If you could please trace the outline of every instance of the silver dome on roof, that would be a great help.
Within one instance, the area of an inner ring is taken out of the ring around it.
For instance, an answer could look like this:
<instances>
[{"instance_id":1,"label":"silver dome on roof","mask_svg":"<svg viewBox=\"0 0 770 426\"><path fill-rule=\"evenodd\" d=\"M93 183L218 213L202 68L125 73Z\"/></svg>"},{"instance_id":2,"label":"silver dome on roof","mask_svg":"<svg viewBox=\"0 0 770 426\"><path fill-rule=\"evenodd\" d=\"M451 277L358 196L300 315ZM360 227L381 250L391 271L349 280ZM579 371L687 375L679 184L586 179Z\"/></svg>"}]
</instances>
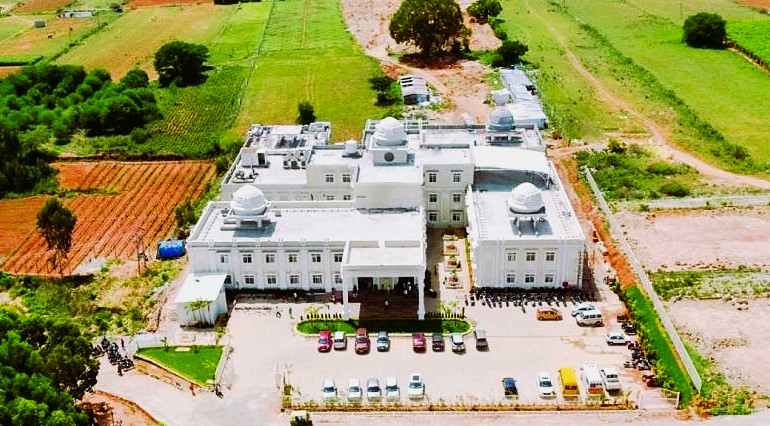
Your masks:
<instances>
[{"instance_id":1,"label":"silver dome on roof","mask_svg":"<svg viewBox=\"0 0 770 426\"><path fill-rule=\"evenodd\" d=\"M505 106L499 106L494 109L490 115L489 121L487 124L488 129L494 131L506 131L514 129L514 120L513 116L510 111Z\"/></svg>"},{"instance_id":2,"label":"silver dome on roof","mask_svg":"<svg viewBox=\"0 0 770 426\"><path fill-rule=\"evenodd\" d=\"M535 213L544 208L544 203L542 193L535 185L525 182L515 187L511 192L511 194L507 201L507 204L511 212L516 213Z\"/></svg>"},{"instance_id":3,"label":"silver dome on roof","mask_svg":"<svg viewBox=\"0 0 770 426\"><path fill-rule=\"evenodd\" d=\"M235 191L230 206L234 214L241 216L256 216L263 215L267 210L269 203L261 190L252 185L247 184Z\"/></svg>"},{"instance_id":4,"label":"silver dome on roof","mask_svg":"<svg viewBox=\"0 0 770 426\"><path fill-rule=\"evenodd\" d=\"M386 118L378 122L375 128L375 132L373 136L375 142L377 146L401 146L407 144L407 136L404 130L403 124L399 121L392 117L386 117Z\"/></svg>"}]
</instances>

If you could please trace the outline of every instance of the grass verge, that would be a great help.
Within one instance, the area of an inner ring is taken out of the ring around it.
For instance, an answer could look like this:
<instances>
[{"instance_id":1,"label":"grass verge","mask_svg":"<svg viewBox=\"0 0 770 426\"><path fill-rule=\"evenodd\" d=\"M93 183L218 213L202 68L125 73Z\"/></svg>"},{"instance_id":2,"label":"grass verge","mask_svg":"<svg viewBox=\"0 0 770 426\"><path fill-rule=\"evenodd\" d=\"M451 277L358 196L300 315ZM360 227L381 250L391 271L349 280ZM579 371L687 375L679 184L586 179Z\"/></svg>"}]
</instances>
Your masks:
<instances>
[{"instance_id":1,"label":"grass verge","mask_svg":"<svg viewBox=\"0 0 770 426\"><path fill-rule=\"evenodd\" d=\"M193 381L202 386L206 385L208 380L213 380L215 375L217 366L222 355L223 350L221 346L200 346L190 348L184 351L179 351L172 347L142 348L137 353L153 360L182 376Z\"/></svg>"},{"instance_id":2,"label":"grass verge","mask_svg":"<svg viewBox=\"0 0 770 426\"><path fill-rule=\"evenodd\" d=\"M297 331L304 334L316 334L322 330L339 331L343 331L350 334L354 334L358 327L365 327L369 332L387 331L390 333L437 332L448 333L465 333L469 331L472 326L467 321L459 319L452 319L450 320L353 320L348 321L334 320L312 320L300 322L297 326Z\"/></svg>"},{"instance_id":3,"label":"grass verge","mask_svg":"<svg viewBox=\"0 0 770 426\"><path fill-rule=\"evenodd\" d=\"M718 372L715 364L702 356L695 350L687 345L685 346L703 380L703 384L700 394L693 398L693 405L700 414L717 415L744 415L753 413L754 401L757 397L756 393L744 387L734 387L727 382L724 375Z\"/></svg>"}]
</instances>

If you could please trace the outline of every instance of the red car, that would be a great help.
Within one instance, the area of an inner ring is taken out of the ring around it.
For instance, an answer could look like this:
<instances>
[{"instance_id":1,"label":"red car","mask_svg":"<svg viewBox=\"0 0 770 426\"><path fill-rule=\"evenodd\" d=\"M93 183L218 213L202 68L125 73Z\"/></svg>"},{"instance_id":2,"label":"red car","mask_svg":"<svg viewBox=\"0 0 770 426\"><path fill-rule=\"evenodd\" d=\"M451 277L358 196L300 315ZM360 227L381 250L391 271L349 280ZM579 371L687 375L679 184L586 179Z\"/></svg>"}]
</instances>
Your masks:
<instances>
[{"instance_id":1,"label":"red car","mask_svg":"<svg viewBox=\"0 0 770 426\"><path fill-rule=\"evenodd\" d=\"M356 335L355 344L355 352L359 354L367 354L370 350L370 339L367 332L366 328L358 328Z\"/></svg>"},{"instance_id":2,"label":"red car","mask_svg":"<svg viewBox=\"0 0 770 426\"><path fill-rule=\"evenodd\" d=\"M413 350L416 352L426 352L426 338L424 333L417 332L412 334L413 346Z\"/></svg>"},{"instance_id":3,"label":"red car","mask_svg":"<svg viewBox=\"0 0 770 426\"><path fill-rule=\"evenodd\" d=\"M331 332L328 330L322 330L319 334L318 344L317 348L319 352L330 352L332 345L331 336Z\"/></svg>"}]
</instances>

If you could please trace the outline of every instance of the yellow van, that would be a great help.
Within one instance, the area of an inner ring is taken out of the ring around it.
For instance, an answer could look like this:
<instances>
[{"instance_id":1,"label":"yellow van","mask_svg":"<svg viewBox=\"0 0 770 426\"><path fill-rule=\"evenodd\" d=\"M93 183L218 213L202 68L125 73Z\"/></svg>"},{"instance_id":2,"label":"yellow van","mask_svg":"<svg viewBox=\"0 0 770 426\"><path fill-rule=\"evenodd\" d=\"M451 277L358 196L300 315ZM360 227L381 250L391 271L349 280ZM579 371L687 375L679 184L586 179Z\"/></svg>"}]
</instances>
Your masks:
<instances>
[{"instance_id":1,"label":"yellow van","mask_svg":"<svg viewBox=\"0 0 770 426\"><path fill-rule=\"evenodd\" d=\"M563 397L576 397L580 395L580 391L578 385L576 373L574 369L570 367L563 367L558 370L562 391Z\"/></svg>"}]
</instances>

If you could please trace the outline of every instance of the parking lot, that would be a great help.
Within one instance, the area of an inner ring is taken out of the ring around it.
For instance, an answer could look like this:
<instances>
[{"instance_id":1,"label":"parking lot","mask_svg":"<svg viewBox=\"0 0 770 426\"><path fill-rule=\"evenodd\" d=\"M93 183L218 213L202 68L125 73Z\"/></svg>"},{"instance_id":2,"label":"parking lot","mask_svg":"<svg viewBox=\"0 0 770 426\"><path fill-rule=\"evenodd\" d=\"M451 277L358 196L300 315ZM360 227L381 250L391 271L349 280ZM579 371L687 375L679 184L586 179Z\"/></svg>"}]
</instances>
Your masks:
<instances>
[{"instance_id":1,"label":"parking lot","mask_svg":"<svg viewBox=\"0 0 770 426\"><path fill-rule=\"evenodd\" d=\"M292 385L294 398L298 401L323 402L321 390L324 379L333 379L338 389L340 402L347 402L346 390L348 378L358 378L363 388L370 377L378 378L383 388L387 376L395 376L401 389L400 403L411 403L406 395L409 373L422 373L426 388L426 397L421 403L473 404L498 403L509 401L503 396L502 377L516 378L520 403L553 403L555 399L545 400L537 395L536 375L540 370L550 373L558 394L556 402L563 402L558 384L557 369L571 365L578 373L582 364L593 363L600 367L614 366L620 372L623 389L616 397L631 391L631 399L643 387L638 378L639 372L622 368L629 355L628 349L623 346L608 346L605 341L606 331L619 329L614 319L621 306L619 301L596 302L605 314L605 327L579 327L569 313L571 306L558 305L564 317L562 321L538 321L535 317L535 307L509 307L465 306L466 315L475 326L488 332L489 351L476 351L472 333L465 336L467 351L463 353L452 353L449 338L445 335L446 351L432 352L428 334L428 350L423 353L413 352L411 335L391 335L391 349L387 352L377 352L376 347L376 330L368 330L372 343L372 350L367 354L359 355L354 352L353 336L349 336L347 349L321 353L317 352L317 336L305 337L292 331L293 320L286 318L289 305L263 304L242 304L234 311L230 323L237 355L234 359L237 364L259 362L275 366L274 382L278 384L283 376ZM256 339L247 346L254 348L253 354L241 347L241 339ZM238 376L248 373L248 367L235 365ZM292 305L295 316L309 305ZM275 310L282 310L282 318L275 318ZM331 311L341 306L331 305ZM580 395L586 395L583 387Z\"/></svg>"}]
</instances>

